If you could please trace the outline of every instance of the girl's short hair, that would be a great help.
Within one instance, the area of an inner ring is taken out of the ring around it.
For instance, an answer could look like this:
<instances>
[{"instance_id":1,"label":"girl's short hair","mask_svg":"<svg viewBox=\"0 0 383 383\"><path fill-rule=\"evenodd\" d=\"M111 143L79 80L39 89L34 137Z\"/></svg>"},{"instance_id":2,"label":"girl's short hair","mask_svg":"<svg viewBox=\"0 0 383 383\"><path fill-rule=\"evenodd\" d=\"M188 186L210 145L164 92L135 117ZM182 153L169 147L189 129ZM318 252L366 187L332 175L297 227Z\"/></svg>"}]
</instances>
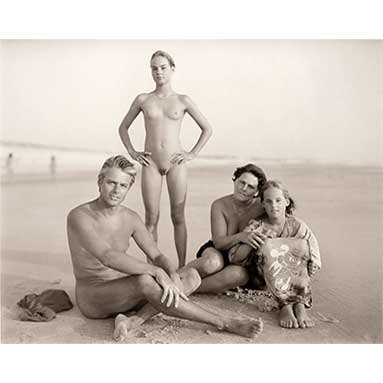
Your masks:
<instances>
[{"instance_id":1,"label":"girl's short hair","mask_svg":"<svg viewBox=\"0 0 383 383\"><path fill-rule=\"evenodd\" d=\"M127 174L131 176L131 181L130 186L134 183L137 172L133 164L127 159L121 155L117 155L109 158L104 162L99 172L98 177L98 185L100 186L104 180L105 174L109 169L113 168L117 168L121 170Z\"/></svg>"},{"instance_id":2,"label":"girl's short hair","mask_svg":"<svg viewBox=\"0 0 383 383\"><path fill-rule=\"evenodd\" d=\"M264 195L265 191L271 188L276 188L281 190L286 200L289 201L289 205L286 208L286 215L293 215L293 213L296 208L296 204L286 188L284 188L281 182L277 180L269 180L264 183L264 184L259 193L261 201L262 203L264 199Z\"/></svg>"},{"instance_id":3,"label":"girl's short hair","mask_svg":"<svg viewBox=\"0 0 383 383\"><path fill-rule=\"evenodd\" d=\"M158 50L152 54L150 61L151 61L156 57L163 57L167 59L169 63L172 68L175 68L175 63L172 57L167 52L160 50Z\"/></svg>"},{"instance_id":4,"label":"girl's short hair","mask_svg":"<svg viewBox=\"0 0 383 383\"><path fill-rule=\"evenodd\" d=\"M250 173L254 175L258 180L258 191L262 188L265 183L267 179L265 172L259 167L251 163L241 167L236 168L233 174L232 179L234 181L238 178L244 173Z\"/></svg>"}]
</instances>

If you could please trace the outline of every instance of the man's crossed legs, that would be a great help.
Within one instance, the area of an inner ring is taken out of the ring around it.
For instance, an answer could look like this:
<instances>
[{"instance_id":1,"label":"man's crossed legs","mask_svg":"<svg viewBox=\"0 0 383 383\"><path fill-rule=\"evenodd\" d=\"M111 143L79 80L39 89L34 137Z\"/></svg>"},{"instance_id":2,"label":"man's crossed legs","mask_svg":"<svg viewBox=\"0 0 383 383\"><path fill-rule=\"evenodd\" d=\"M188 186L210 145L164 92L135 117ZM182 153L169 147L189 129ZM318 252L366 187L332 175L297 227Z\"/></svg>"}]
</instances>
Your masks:
<instances>
[{"instance_id":1,"label":"man's crossed legs","mask_svg":"<svg viewBox=\"0 0 383 383\"><path fill-rule=\"evenodd\" d=\"M134 276L130 276L106 282L96 287L92 295L91 302L100 302L96 305L80 305L82 312L87 316L95 318L106 318L117 314L115 321L115 327L113 338L117 341L125 341L130 331L136 328L157 313L161 312L167 315L195 321L212 325L219 329L250 338L254 337L262 331L263 323L260 318L256 319L239 317L231 317L218 313L211 309L207 309L190 301L180 299L177 308L174 304L169 307L160 301L164 291L152 276L145 274ZM183 290L186 295L192 294L201 285L201 279L198 272L193 268L187 267L178 272L183 286ZM137 313L129 317L124 314L143 302L147 302ZM89 286L86 293L89 294Z\"/></svg>"}]
</instances>

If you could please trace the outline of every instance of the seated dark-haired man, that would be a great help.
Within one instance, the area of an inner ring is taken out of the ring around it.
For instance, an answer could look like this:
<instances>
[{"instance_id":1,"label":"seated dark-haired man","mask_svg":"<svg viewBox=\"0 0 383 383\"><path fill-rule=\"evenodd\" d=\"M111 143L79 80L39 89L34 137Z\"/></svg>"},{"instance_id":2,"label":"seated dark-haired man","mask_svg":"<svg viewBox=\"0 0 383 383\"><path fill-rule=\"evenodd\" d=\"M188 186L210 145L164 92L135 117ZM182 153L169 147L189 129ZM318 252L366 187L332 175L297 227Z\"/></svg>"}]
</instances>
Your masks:
<instances>
[{"instance_id":1,"label":"seated dark-haired man","mask_svg":"<svg viewBox=\"0 0 383 383\"><path fill-rule=\"evenodd\" d=\"M219 293L240 286L247 286L253 288L263 288L264 282L262 277L258 278L257 272L252 272L252 278L250 282L248 270L243 266L231 264L228 257L228 250L237 244L246 244L257 250L264 242L266 236L261 233L250 233L243 230L247 225L250 219L258 217L264 213L264 209L258 197L259 191L266 180L266 176L263 170L254 164L249 164L236 168L232 176L233 186L233 193L226 195L215 200L211 205L211 240L202 245L197 254L197 258L188 264L186 268L191 267L197 270L202 280L201 284L195 292L202 293Z\"/></svg>"}]
</instances>

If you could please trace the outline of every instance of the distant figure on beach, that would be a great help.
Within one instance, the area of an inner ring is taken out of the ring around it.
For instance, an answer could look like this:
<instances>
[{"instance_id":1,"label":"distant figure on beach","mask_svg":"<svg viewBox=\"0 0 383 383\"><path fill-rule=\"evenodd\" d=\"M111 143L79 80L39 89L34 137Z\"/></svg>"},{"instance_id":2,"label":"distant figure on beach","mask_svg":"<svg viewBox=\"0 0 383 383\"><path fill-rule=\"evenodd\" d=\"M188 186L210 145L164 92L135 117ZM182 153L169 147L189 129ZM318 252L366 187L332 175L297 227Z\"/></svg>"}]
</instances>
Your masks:
<instances>
[{"instance_id":1,"label":"distant figure on beach","mask_svg":"<svg viewBox=\"0 0 383 383\"><path fill-rule=\"evenodd\" d=\"M150 64L155 87L152 92L140 94L136 97L119 128L120 137L130 156L142 165L142 193L145 209L145 224L155 241L158 242L158 225L160 213L160 201L163 179L165 175L170 200L171 218L173 223L175 243L180 267L185 265L187 246L187 231L184 214L187 191L187 173L186 162L193 160L208 141L212 133L212 129L207 120L192 101L189 96L176 93L172 88L171 83L172 76L175 70L175 63L171 56L163 51L156 51L151 58ZM180 131L183 119L187 112L201 129L201 133L194 147L189 151L182 150L180 139ZM129 134L129 128L141 111L144 117L146 135L144 147L144 151L138 151L133 147Z\"/></svg>"},{"instance_id":2,"label":"distant figure on beach","mask_svg":"<svg viewBox=\"0 0 383 383\"><path fill-rule=\"evenodd\" d=\"M57 169L57 161L55 156L53 154L50 158L49 168L50 170L50 174L52 178L54 178L56 177Z\"/></svg>"},{"instance_id":3,"label":"distant figure on beach","mask_svg":"<svg viewBox=\"0 0 383 383\"><path fill-rule=\"evenodd\" d=\"M211 206L211 239L200 248L197 254L197 259L189 263L186 267L192 267L197 270L202 280L201 284L196 293L219 293L238 286L246 285L249 281L249 274L245 267L238 265L231 265L228 256L229 249L238 243L245 243L255 249L262 245L267 236L260 233L252 233L244 231L240 231L240 227L244 227L250 219L262 215L264 210L258 197L258 191L266 181L266 175L262 169L250 163L235 170L232 178L234 186L233 193L222 197L214 201Z\"/></svg>"},{"instance_id":4,"label":"distant figure on beach","mask_svg":"<svg viewBox=\"0 0 383 383\"><path fill-rule=\"evenodd\" d=\"M122 156L118 155L107 159L99 172L98 178L99 198L82 204L70 211L67 218L67 232L76 284L76 299L79 309L86 317L95 319L115 316L114 339L118 341L126 340L132 330L160 311L168 315L213 325L220 329L247 337L254 337L263 330L262 320L228 316L216 313L210 307L208 311L190 301L187 296L199 287L201 280L197 271L191 267L185 268L179 273L166 256L161 253L152 237L136 212L122 205L123 201L136 177L136 171L132 163ZM131 237L152 263L141 260L127 254ZM124 314L139 307L138 312L129 318Z\"/></svg>"},{"instance_id":5,"label":"distant figure on beach","mask_svg":"<svg viewBox=\"0 0 383 383\"><path fill-rule=\"evenodd\" d=\"M6 169L7 175L13 175L14 173L14 158L13 153L9 153L6 160Z\"/></svg>"},{"instance_id":6,"label":"distant figure on beach","mask_svg":"<svg viewBox=\"0 0 383 383\"><path fill-rule=\"evenodd\" d=\"M304 222L293 215L295 203L281 183L270 179L263 186L260 191L260 198L266 213L257 219L252 219L244 231L251 233L263 232L268 237L254 255L253 247L246 244L240 244L232 248L229 253L229 258L232 263L242 265L247 262L255 262L261 265L267 286L277 299L281 308L279 322L281 327L290 328L307 328L315 326L313 320L307 315L306 308L312 308L312 299L310 278L321 268L321 262L319 248L317 240L312 232Z\"/></svg>"}]
</instances>

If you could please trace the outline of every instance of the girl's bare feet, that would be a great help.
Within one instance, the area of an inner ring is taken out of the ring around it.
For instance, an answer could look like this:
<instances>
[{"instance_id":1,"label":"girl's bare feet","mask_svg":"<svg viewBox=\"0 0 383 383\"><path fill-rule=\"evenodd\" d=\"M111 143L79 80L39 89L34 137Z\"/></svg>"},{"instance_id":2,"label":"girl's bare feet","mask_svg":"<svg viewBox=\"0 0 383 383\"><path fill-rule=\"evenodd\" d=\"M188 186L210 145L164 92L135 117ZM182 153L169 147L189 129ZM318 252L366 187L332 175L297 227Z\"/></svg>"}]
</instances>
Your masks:
<instances>
[{"instance_id":1,"label":"girl's bare feet","mask_svg":"<svg viewBox=\"0 0 383 383\"><path fill-rule=\"evenodd\" d=\"M298 322L300 328L310 328L314 326L315 324L313 320L309 317L303 303L298 303L294 305L293 309Z\"/></svg>"},{"instance_id":2,"label":"girl's bare feet","mask_svg":"<svg viewBox=\"0 0 383 383\"><path fill-rule=\"evenodd\" d=\"M280 311L279 322L280 326L286 328L299 328L299 325L297 319L294 314L293 309L291 305L284 305Z\"/></svg>"}]
</instances>

